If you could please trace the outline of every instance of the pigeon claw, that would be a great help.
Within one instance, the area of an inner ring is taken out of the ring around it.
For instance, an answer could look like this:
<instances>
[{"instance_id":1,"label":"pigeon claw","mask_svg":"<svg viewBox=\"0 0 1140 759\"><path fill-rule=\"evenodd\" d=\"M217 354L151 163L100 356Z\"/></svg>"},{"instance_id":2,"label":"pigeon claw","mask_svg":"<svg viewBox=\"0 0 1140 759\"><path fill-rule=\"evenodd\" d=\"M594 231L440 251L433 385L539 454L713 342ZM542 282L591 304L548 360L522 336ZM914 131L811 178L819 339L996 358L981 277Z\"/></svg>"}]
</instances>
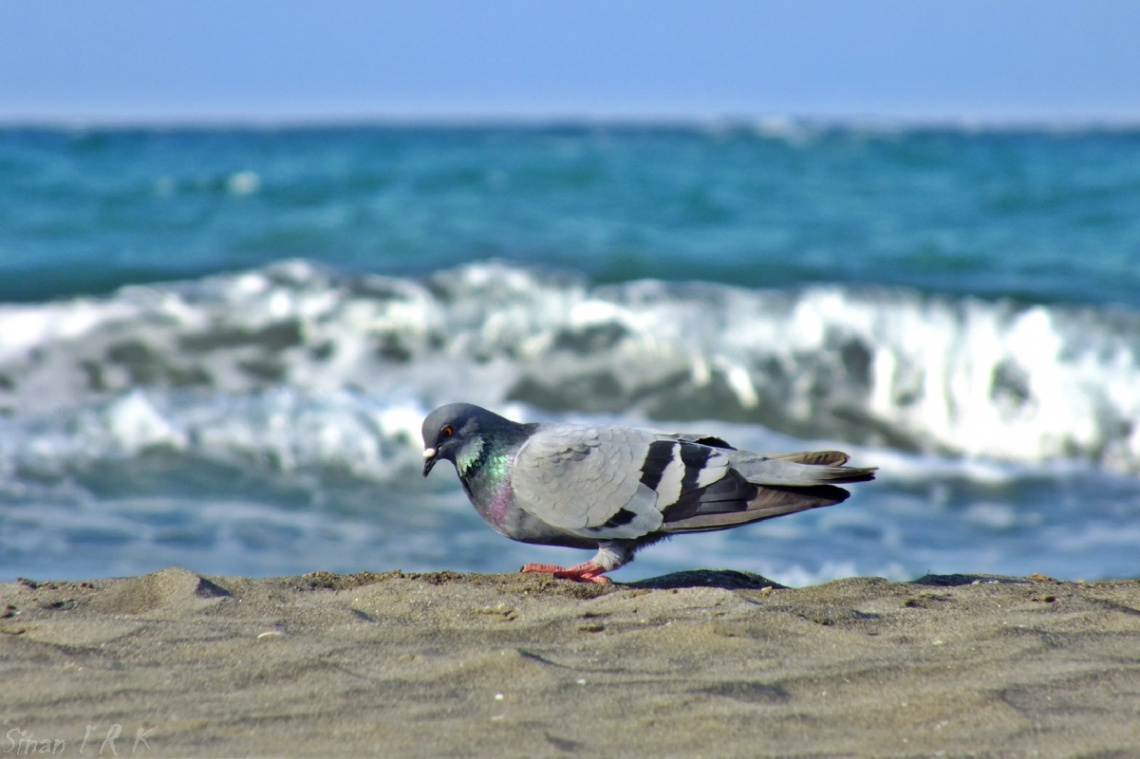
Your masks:
<instances>
[{"instance_id":1,"label":"pigeon claw","mask_svg":"<svg viewBox=\"0 0 1140 759\"><path fill-rule=\"evenodd\" d=\"M608 584L612 582L603 574L606 570L598 564L592 561L588 561L581 564L566 568L554 565L528 563L522 567L521 572L550 573L554 578L572 580L578 582L586 582L600 584Z\"/></svg>"}]
</instances>

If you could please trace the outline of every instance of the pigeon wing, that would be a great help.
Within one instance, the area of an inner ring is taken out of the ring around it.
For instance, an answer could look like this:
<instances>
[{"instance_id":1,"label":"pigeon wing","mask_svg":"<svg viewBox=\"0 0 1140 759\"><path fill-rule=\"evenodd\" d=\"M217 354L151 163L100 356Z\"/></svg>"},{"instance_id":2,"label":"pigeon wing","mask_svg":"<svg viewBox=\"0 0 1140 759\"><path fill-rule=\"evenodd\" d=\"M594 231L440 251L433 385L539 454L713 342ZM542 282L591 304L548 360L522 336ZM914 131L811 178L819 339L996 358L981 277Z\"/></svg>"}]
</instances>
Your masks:
<instances>
[{"instance_id":1,"label":"pigeon wing","mask_svg":"<svg viewBox=\"0 0 1140 759\"><path fill-rule=\"evenodd\" d=\"M635 539L660 530L664 521L664 512L684 497L725 477L729 470L729 457L714 447L647 430L600 426L548 425L537 431L519 450L511 480L515 501L520 507L543 522L580 536L602 540Z\"/></svg>"}]
</instances>

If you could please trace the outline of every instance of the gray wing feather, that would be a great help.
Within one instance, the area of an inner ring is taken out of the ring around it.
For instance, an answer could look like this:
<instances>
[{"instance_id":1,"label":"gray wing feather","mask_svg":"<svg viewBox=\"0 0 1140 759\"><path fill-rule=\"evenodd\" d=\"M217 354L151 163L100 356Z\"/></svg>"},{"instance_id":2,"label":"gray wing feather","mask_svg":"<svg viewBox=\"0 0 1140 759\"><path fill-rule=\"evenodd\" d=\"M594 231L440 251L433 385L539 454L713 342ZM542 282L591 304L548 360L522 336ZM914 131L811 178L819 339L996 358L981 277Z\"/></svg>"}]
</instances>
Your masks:
<instances>
[{"instance_id":1,"label":"gray wing feather","mask_svg":"<svg viewBox=\"0 0 1140 759\"><path fill-rule=\"evenodd\" d=\"M566 425L549 425L538 430L518 451L512 476L512 486L517 505L550 525L575 532L590 530L591 538L624 508L633 512L639 527L652 531L661 525L662 517L654 507L655 499L641 491L640 466L653 435L630 429ZM633 522L626 522L624 533Z\"/></svg>"},{"instance_id":2,"label":"gray wing feather","mask_svg":"<svg viewBox=\"0 0 1140 759\"><path fill-rule=\"evenodd\" d=\"M512 484L515 505L548 525L582 537L603 540L638 538L662 530L718 529L723 525L838 502L848 494L826 483L856 482L873 478L873 469L859 469L833 465L847 461L845 455L837 452L803 453L771 458L733 449L718 438L673 435L647 430L606 426L546 425L539 428L520 448L513 467ZM765 490L765 486L797 489L792 493Z\"/></svg>"},{"instance_id":3,"label":"gray wing feather","mask_svg":"<svg viewBox=\"0 0 1140 759\"><path fill-rule=\"evenodd\" d=\"M511 481L517 506L550 525L584 537L599 539L634 539L660 530L665 519L664 512L688 494L723 479L732 465L725 451L675 436L648 430L603 426L549 425L539 429L518 451Z\"/></svg>"},{"instance_id":4,"label":"gray wing feather","mask_svg":"<svg viewBox=\"0 0 1140 759\"><path fill-rule=\"evenodd\" d=\"M662 513L657 509L658 493L639 482L634 496L628 501L606 522L598 526L590 526L577 530L577 534L603 540L626 539L635 539L656 531L662 527L664 518Z\"/></svg>"}]
</instances>

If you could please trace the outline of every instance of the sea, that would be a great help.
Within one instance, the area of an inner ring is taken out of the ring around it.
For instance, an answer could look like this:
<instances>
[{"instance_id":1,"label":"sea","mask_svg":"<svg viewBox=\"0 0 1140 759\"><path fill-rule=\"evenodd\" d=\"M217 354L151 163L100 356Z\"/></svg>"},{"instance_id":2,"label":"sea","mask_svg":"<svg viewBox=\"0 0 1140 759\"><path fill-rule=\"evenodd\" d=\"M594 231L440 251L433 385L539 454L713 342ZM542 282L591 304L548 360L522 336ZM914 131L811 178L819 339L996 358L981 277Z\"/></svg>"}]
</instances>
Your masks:
<instances>
[{"instance_id":1,"label":"sea","mask_svg":"<svg viewBox=\"0 0 1140 759\"><path fill-rule=\"evenodd\" d=\"M391 124L231 127L0 127L0 581L103 578L179 566L210 575L269 576L370 570L510 572L526 562L577 563L588 552L511 543L487 528L467 502L449 464L422 478L420 422L439 403L469 400L519 420L601 422L716 435L764 454L836 446L880 473L841 505L721 532L682 536L646 549L614 578L627 581L696 567L749 571L795 587L856 575L905 580L931 573L1041 575L1090 580L1140 576L1140 128L925 126L816 123L786 120L695 124Z\"/></svg>"}]
</instances>

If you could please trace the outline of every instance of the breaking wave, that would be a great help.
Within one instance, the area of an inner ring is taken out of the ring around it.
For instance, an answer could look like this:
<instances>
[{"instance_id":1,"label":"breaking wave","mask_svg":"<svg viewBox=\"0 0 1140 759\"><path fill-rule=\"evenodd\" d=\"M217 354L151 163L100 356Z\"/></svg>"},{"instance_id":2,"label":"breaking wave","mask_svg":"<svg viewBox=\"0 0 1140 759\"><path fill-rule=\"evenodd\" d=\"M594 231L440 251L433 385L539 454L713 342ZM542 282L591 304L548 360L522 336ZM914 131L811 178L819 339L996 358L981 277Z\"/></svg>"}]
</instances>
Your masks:
<instances>
[{"instance_id":1,"label":"breaking wave","mask_svg":"<svg viewBox=\"0 0 1140 759\"><path fill-rule=\"evenodd\" d=\"M338 272L304 261L287 261L264 268L183 282L122 288L112 296L0 307L0 466L36 469L154 450L177 450L214 459L251 460L277 468L330 467L374 479L414 464L422 413L439 402L461 399L495 407L552 413L611 414L652 423L707 419L754 424L801 438L835 438L869 446L1022 462L1079 459L1124 473L1140 469L1140 313L923 295L911 291L815 286L782 292L647 280L600 286L572 274L485 261L418 279Z\"/></svg>"}]
</instances>

